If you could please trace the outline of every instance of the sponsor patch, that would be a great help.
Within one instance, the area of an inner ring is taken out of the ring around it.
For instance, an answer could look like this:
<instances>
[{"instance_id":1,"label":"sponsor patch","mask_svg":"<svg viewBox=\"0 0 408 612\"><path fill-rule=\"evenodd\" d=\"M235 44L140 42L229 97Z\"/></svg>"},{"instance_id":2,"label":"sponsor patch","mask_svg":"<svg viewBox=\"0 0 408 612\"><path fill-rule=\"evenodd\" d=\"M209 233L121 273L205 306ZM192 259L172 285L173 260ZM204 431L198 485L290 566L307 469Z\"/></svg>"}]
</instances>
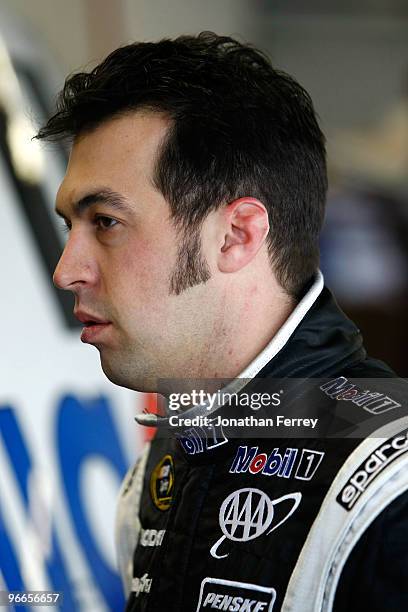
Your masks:
<instances>
[{"instance_id":1,"label":"sponsor patch","mask_svg":"<svg viewBox=\"0 0 408 612\"><path fill-rule=\"evenodd\" d=\"M260 473L266 476L273 476L289 478L293 475L295 479L304 480L311 480L318 468L323 458L325 453L321 451L317 451L304 448L300 454L298 448L287 448L282 450L278 448L274 448L269 454L257 452L259 447L239 446L230 468L230 473L247 473L256 474Z\"/></svg>"},{"instance_id":2,"label":"sponsor patch","mask_svg":"<svg viewBox=\"0 0 408 612\"><path fill-rule=\"evenodd\" d=\"M289 519L300 503L303 495L299 492L287 494L275 500L270 499L268 495L259 489L251 488L244 488L235 491L226 497L220 508L219 515L219 525L223 534L211 548L210 553L214 558L219 559L227 557L229 553L219 554L218 550L221 544L227 539L232 541L241 542L252 540L264 534L268 535ZM274 523L275 506L289 499L293 503L286 515L279 521Z\"/></svg>"},{"instance_id":3,"label":"sponsor patch","mask_svg":"<svg viewBox=\"0 0 408 612\"><path fill-rule=\"evenodd\" d=\"M172 455L166 454L153 470L150 481L150 491L153 502L158 509L162 511L168 510L171 504L174 482L174 467Z\"/></svg>"},{"instance_id":4,"label":"sponsor patch","mask_svg":"<svg viewBox=\"0 0 408 612\"><path fill-rule=\"evenodd\" d=\"M365 459L351 477L336 498L339 504L349 512L355 504L371 484L381 473L386 467L400 456L408 451L408 430L389 439L383 443Z\"/></svg>"},{"instance_id":5,"label":"sponsor patch","mask_svg":"<svg viewBox=\"0 0 408 612\"><path fill-rule=\"evenodd\" d=\"M338 377L320 386L320 389L331 398L341 401L349 401L369 412L374 415L381 414L387 411L401 406L401 404L392 399L388 396L379 392L373 392L369 390L363 390L359 388L344 377Z\"/></svg>"},{"instance_id":6,"label":"sponsor patch","mask_svg":"<svg viewBox=\"0 0 408 612\"><path fill-rule=\"evenodd\" d=\"M141 593L150 593L152 581L146 572L142 577L135 577L132 579L131 590L133 592L135 592L137 598Z\"/></svg>"},{"instance_id":7,"label":"sponsor patch","mask_svg":"<svg viewBox=\"0 0 408 612\"><path fill-rule=\"evenodd\" d=\"M214 578L205 578L201 584L200 595L196 612L215 610L219 610L235 612L271 612L276 598L276 589L269 587L265 587L254 584L240 582Z\"/></svg>"},{"instance_id":8,"label":"sponsor patch","mask_svg":"<svg viewBox=\"0 0 408 612\"><path fill-rule=\"evenodd\" d=\"M140 542L141 547L156 547L161 546L163 539L166 530L146 529L141 529Z\"/></svg>"},{"instance_id":9,"label":"sponsor patch","mask_svg":"<svg viewBox=\"0 0 408 612\"><path fill-rule=\"evenodd\" d=\"M185 430L179 435L177 437L184 451L189 455L193 455L207 451L209 451L228 442L228 440L224 434L222 427L212 424L206 427L195 426Z\"/></svg>"}]
</instances>

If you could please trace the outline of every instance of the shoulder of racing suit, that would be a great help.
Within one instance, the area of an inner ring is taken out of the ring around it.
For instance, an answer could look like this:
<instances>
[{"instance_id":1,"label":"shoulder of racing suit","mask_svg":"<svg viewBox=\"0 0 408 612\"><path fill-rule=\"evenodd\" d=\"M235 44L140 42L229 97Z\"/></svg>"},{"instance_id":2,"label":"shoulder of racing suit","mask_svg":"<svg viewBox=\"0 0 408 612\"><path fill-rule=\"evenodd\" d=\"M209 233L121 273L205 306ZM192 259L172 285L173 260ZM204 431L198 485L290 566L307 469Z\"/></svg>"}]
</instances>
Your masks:
<instances>
[{"instance_id":1,"label":"shoulder of racing suit","mask_svg":"<svg viewBox=\"0 0 408 612\"><path fill-rule=\"evenodd\" d=\"M356 591L352 584L361 583L364 569L361 565L368 541L378 546L379 531L395 517L389 511L405 501L404 492L408 490L408 451L405 383L381 362L367 359L358 330L340 311L326 288L279 352L257 375L264 389L276 389L276 381L288 391L284 414L309 414L311 405L324 425L316 436L303 429L296 437L287 433L241 436L227 428L214 429L197 426L184 429L160 428L155 440L124 481L118 507L116 539L119 565L128 599L127 611L164 609L176 612L210 610L281 610L299 612L348 609ZM269 415L267 409L256 412L260 419ZM385 550L382 559L394 554Z\"/></svg>"},{"instance_id":2,"label":"shoulder of racing suit","mask_svg":"<svg viewBox=\"0 0 408 612\"><path fill-rule=\"evenodd\" d=\"M408 565L408 551L406 545L408 530L406 518L401 513L401 509L408 507L408 417L403 417L388 424L361 442L348 457L334 479L325 497L303 547L289 582L282 608L285 612L303 610L302 604L306 599L314 603L308 610L333 610L337 612L356 609L382 610L389 609L402 612L406 608L407 600L405 579ZM404 546L397 544L395 529L403 536ZM386 559L395 561L389 569L384 563Z\"/></svg>"},{"instance_id":3,"label":"shoulder of racing suit","mask_svg":"<svg viewBox=\"0 0 408 612\"><path fill-rule=\"evenodd\" d=\"M372 522L355 545L344 565L337 588L333 608L334 612L340 612L356 609L369 609L374 611L393 610L406 610L408 602L407 585L408 551L408 528L407 524L408 510L408 493L405 486L400 488L406 492L400 494L384 508L380 514Z\"/></svg>"}]
</instances>

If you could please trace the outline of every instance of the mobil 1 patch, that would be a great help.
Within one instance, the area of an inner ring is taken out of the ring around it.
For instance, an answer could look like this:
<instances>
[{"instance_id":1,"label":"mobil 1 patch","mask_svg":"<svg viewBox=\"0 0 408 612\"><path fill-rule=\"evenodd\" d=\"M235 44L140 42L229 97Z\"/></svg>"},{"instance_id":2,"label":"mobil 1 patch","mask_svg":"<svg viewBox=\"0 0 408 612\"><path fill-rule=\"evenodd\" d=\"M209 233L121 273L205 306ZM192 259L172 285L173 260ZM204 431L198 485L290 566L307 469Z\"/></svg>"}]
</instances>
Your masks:
<instances>
[{"instance_id":1,"label":"mobil 1 patch","mask_svg":"<svg viewBox=\"0 0 408 612\"><path fill-rule=\"evenodd\" d=\"M359 466L348 480L336 498L337 502L349 512L375 479L380 475L385 468L402 455L408 452L408 431L404 431L396 435L381 443Z\"/></svg>"},{"instance_id":2,"label":"mobil 1 patch","mask_svg":"<svg viewBox=\"0 0 408 612\"><path fill-rule=\"evenodd\" d=\"M276 598L276 592L274 588L247 583L216 578L206 577L201 584L200 595L196 612L215 610L231 611L238 612L271 612Z\"/></svg>"}]
</instances>

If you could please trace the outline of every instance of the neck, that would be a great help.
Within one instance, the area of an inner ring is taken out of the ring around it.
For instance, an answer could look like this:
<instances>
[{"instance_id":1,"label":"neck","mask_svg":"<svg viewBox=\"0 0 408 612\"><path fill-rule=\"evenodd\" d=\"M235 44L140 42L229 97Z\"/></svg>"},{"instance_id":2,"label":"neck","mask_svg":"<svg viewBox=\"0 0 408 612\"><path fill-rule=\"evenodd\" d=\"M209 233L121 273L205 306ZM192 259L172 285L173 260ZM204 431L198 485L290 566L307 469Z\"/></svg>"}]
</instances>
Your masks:
<instances>
[{"instance_id":1,"label":"neck","mask_svg":"<svg viewBox=\"0 0 408 612\"><path fill-rule=\"evenodd\" d=\"M212 393L224 387L230 380L239 376L267 345L286 321L296 305L295 301L288 297L278 285L263 280L263 284L253 281L244 289L242 284L224 287L222 292L218 292L217 299L212 298L213 314L206 329L206 333L201 336L200 348L197 352L197 344L190 346L189 357L186 361L182 386L186 394L195 388ZM168 388L166 394L177 390Z\"/></svg>"},{"instance_id":2,"label":"neck","mask_svg":"<svg viewBox=\"0 0 408 612\"><path fill-rule=\"evenodd\" d=\"M214 377L221 376L227 378L234 378L240 375L273 338L285 322L296 306L296 302L280 291L268 296L269 300L255 287L246 300L230 304L228 317L224 322L226 333L220 337L225 338L225 342L220 342L220 350L216 361L212 365L214 369Z\"/></svg>"}]
</instances>

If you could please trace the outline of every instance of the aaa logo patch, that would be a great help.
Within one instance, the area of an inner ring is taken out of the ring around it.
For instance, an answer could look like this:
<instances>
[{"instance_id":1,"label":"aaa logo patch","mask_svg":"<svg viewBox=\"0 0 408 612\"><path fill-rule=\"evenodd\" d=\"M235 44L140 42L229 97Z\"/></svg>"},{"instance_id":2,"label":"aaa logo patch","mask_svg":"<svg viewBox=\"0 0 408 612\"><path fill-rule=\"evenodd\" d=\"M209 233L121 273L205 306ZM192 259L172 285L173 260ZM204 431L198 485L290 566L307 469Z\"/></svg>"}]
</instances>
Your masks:
<instances>
[{"instance_id":1,"label":"aaa logo patch","mask_svg":"<svg viewBox=\"0 0 408 612\"><path fill-rule=\"evenodd\" d=\"M166 454L153 470L150 481L150 491L153 502L158 509L162 511L168 510L171 504L174 482L174 467L172 455Z\"/></svg>"}]
</instances>

